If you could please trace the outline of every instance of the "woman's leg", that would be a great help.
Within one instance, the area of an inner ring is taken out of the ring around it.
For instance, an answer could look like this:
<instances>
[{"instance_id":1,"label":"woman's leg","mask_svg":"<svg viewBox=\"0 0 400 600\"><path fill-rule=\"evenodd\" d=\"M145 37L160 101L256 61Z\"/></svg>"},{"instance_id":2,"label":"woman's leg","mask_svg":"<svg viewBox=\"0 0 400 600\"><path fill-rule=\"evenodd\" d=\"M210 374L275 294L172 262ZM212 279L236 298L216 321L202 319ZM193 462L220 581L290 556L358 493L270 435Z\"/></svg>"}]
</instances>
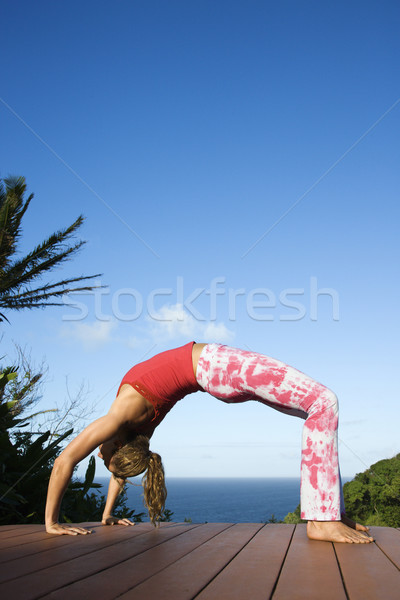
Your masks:
<instances>
[{"instance_id":1,"label":"woman's leg","mask_svg":"<svg viewBox=\"0 0 400 600\"><path fill-rule=\"evenodd\" d=\"M337 447L338 409L337 398L333 392L299 371L279 361L263 355L215 344L211 344L205 347L200 357L197 369L197 377L200 384L206 391L227 402L241 402L251 399L260 401L280 411L306 419L303 430L301 473L301 515L302 519L332 521L341 519L343 506Z\"/></svg>"},{"instance_id":2,"label":"woman's leg","mask_svg":"<svg viewBox=\"0 0 400 600\"><path fill-rule=\"evenodd\" d=\"M302 441L301 486L301 519L324 521L339 521L344 510L341 481L338 458L338 441L337 437L338 421L338 402L335 394L328 389L321 386L320 392L309 408L308 415L303 428Z\"/></svg>"}]
</instances>

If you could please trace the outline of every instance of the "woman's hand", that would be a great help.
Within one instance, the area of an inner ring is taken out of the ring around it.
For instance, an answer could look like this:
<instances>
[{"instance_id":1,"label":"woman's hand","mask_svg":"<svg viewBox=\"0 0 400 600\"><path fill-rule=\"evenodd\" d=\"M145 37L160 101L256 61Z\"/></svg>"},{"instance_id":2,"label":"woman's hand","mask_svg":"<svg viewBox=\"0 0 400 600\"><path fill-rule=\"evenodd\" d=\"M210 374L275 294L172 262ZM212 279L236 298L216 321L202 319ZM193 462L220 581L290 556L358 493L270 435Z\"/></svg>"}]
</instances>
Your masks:
<instances>
[{"instance_id":1,"label":"woman's hand","mask_svg":"<svg viewBox=\"0 0 400 600\"><path fill-rule=\"evenodd\" d=\"M83 535L90 534L93 532L90 530L79 527L61 525L58 523L54 523L54 524L46 526L46 532L51 534L58 535Z\"/></svg>"},{"instance_id":2,"label":"woman's hand","mask_svg":"<svg viewBox=\"0 0 400 600\"><path fill-rule=\"evenodd\" d=\"M109 525L111 526L116 525L120 525L127 526L134 525L135 523L126 518L120 519L111 515L106 515L108 516L103 516L102 520L102 524L105 525Z\"/></svg>"}]
</instances>

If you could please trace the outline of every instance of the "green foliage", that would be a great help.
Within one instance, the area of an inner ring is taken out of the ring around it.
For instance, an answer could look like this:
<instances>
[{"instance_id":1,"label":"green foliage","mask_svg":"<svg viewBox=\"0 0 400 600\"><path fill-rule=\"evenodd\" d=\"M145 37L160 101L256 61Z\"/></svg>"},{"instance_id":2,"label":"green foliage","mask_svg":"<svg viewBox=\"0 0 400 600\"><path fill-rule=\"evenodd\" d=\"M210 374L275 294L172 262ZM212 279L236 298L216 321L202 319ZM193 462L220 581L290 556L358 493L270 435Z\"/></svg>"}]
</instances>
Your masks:
<instances>
[{"instance_id":1,"label":"green foliage","mask_svg":"<svg viewBox=\"0 0 400 600\"><path fill-rule=\"evenodd\" d=\"M261 522L266 523L272 523L270 524L282 523L283 521L277 519L274 513L272 513L270 517L264 521Z\"/></svg>"},{"instance_id":2,"label":"green foliage","mask_svg":"<svg viewBox=\"0 0 400 600\"><path fill-rule=\"evenodd\" d=\"M34 437L33 433L23 430L29 423L29 417L22 417L18 410L18 400L8 401L4 400L4 393L6 385L16 378L17 374L7 369L0 374L0 470L1 474L0 491L0 524L13 523L30 523L42 521L44 512L44 498L53 462L60 450L60 443L71 433L70 429L53 441L49 441L50 431Z\"/></svg>"},{"instance_id":3,"label":"green foliage","mask_svg":"<svg viewBox=\"0 0 400 600\"><path fill-rule=\"evenodd\" d=\"M159 520L159 521L164 522L172 522L173 512L167 509L164 509L163 513Z\"/></svg>"},{"instance_id":4,"label":"green foliage","mask_svg":"<svg viewBox=\"0 0 400 600\"><path fill-rule=\"evenodd\" d=\"M289 512L284 518L283 522L285 523L292 524L303 523L307 521L302 520L300 516L300 503L293 512Z\"/></svg>"},{"instance_id":5,"label":"green foliage","mask_svg":"<svg viewBox=\"0 0 400 600\"><path fill-rule=\"evenodd\" d=\"M346 512L349 517L363 524L396 527L400 527L400 454L390 459L381 460L362 473L356 475L355 479L345 484L343 488Z\"/></svg>"},{"instance_id":6,"label":"green foliage","mask_svg":"<svg viewBox=\"0 0 400 600\"><path fill-rule=\"evenodd\" d=\"M290 523L294 524L299 523L305 523L308 521L304 521L300 516L300 503L291 514L289 512L283 520L284 523Z\"/></svg>"},{"instance_id":7,"label":"green foliage","mask_svg":"<svg viewBox=\"0 0 400 600\"><path fill-rule=\"evenodd\" d=\"M72 429L65 431L53 441L50 431L38 434L26 430L31 418L22 416L25 405L24 397L19 394L12 400L6 393L7 386L16 381L18 374L10 368L0 372L0 525L19 523L44 523L45 501L48 483L54 460L60 452L62 442L72 433ZM102 486L93 482L95 474L95 459L91 457L83 483L74 478L66 492L62 506L62 519L67 522L100 521L105 501L104 496L91 491ZM126 506L126 494L124 491L117 499L114 515L121 518L127 517L140 522L145 513L136 514ZM21 386L16 385L15 389L20 390Z\"/></svg>"},{"instance_id":8,"label":"green foliage","mask_svg":"<svg viewBox=\"0 0 400 600\"><path fill-rule=\"evenodd\" d=\"M21 347L16 346L17 354L17 366L10 367L6 371L13 374L12 378L2 390L1 395L4 401L12 403L12 412L15 417L37 402L41 397L41 392L43 373L44 369L42 364L39 368L33 367L30 358Z\"/></svg>"},{"instance_id":9,"label":"green foliage","mask_svg":"<svg viewBox=\"0 0 400 600\"><path fill-rule=\"evenodd\" d=\"M77 220L68 227L52 234L24 257L14 258L17 251L18 240L21 235L21 221L33 198L33 193L25 200L26 186L25 179L21 177L11 177L0 181L0 308L18 310L25 308L32 308L64 304L59 300L64 294L74 291L81 291L92 290L93 286L87 285L69 288L70 285L91 279L99 275L76 277L62 280L56 283L40 285L32 288L33 284L45 274L70 258L80 249L85 242L81 240L70 245L66 244L76 233L83 223L83 217L79 216ZM8 320L4 314L0 312L0 321Z\"/></svg>"}]
</instances>

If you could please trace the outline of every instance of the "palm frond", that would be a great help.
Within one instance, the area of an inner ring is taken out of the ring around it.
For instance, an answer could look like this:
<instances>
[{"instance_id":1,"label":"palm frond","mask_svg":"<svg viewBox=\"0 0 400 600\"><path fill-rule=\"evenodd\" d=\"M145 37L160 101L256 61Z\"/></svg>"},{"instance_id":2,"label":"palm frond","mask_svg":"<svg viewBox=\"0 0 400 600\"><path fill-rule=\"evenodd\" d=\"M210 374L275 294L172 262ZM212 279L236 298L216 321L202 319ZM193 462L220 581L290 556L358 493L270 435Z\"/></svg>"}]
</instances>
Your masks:
<instances>
[{"instance_id":1,"label":"palm frond","mask_svg":"<svg viewBox=\"0 0 400 600\"><path fill-rule=\"evenodd\" d=\"M57 254L46 250L43 251L43 256L41 257L35 251L33 258L27 256L11 265L0 274L0 294L5 290L17 290L23 285L27 284L41 276L48 271L54 268L71 257L71 255L77 252L85 242L81 241L76 244Z\"/></svg>"},{"instance_id":2,"label":"palm frond","mask_svg":"<svg viewBox=\"0 0 400 600\"><path fill-rule=\"evenodd\" d=\"M4 180L5 186L2 185L0 197L0 268L4 268L10 260L16 249L16 245L21 232L21 221L33 197L32 193L25 202L24 195L26 191L26 185L24 177L10 177Z\"/></svg>"},{"instance_id":3,"label":"palm frond","mask_svg":"<svg viewBox=\"0 0 400 600\"><path fill-rule=\"evenodd\" d=\"M17 260L13 260L21 230L21 221L33 197L33 193L25 201L26 183L24 177L9 177L0 182L0 308L18 310L25 308L35 308L53 305L64 305L63 301L55 301L66 293L90 291L98 287L86 284L91 280L100 276L99 274L65 279L54 283L46 283L32 289L30 286L48 272L71 258L86 242L82 240L70 242L83 223L84 218L81 214L71 225L52 234L25 256ZM7 320L4 314L0 312L0 321ZM72 286L85 281L85 285Z\"/></svg>"},{"instance_id":4,"label":"palm frond","mask_svg":"<svg viewBox=\"0 0 400 600\"><path fill-rule=\"evenodd\" d=\"M35 290L28 290L22 295L9 295L0 297L0 307L3 308L17 310L28 308L36 308L48 306L55 306L64 305L65 301L59 302L50 301L51 298L57 298L73 292L80 292L91 291L103 287L103 286L83 286L68 288L62 286L61 289L55 289L58 285L87 280L92 278L99 277L99 275L95 275L82 278L76 278L48 286L44 286ZM47 292L45 291L38 293L38 289L51 290ZM0 315L0 322L1 320L2 315Z\"/></svg>"},{"instance_id":5,"label":"palm frond","mask_svg":"<svg viewBox=\"0 0 400 600\"><path fill-rule=\"evenodd\" d=\"M84 281L96 278L101 277L101 273L89 276L82 276L63 280L56 283L50 284L46 284L33 290L29 289L22 292L18 292L17 296L22 299L22 298L31 296L33 294L44 292L48 292L60 286L64 288L72 283ZM0 305L3 298L9 296L16 296L16 294L8 294L5 296L0 294ZM91 286L87 289L96 289L105 286L98 285L96 286Z\"/></svg>"}]
</instances>

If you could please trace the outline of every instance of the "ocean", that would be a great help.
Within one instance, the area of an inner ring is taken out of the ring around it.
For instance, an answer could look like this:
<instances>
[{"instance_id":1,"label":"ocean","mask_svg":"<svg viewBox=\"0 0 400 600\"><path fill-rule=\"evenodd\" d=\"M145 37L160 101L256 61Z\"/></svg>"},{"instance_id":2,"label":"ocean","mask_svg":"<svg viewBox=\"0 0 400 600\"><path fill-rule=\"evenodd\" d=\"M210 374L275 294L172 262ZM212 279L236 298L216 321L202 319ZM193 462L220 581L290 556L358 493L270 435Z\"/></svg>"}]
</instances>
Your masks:
<instances>
[{"instance_id":1,"label":"ocean","mask_svg":"<svg viewBox=\"0 0 400 600\"><path fill-rule=\"evenodd\" d=\"M300 479L296 478L167 478L166 482L168 493L166 508L173 513L172 520L176 522L182 522L186 519L195 523L212 522L252 522L257 523L267 521L273 517L281 521L288 512L294 511L300 501ZM142 490L141 486L127 484L128 507L135 509L135 513L146 512L143 505ZM108 478L96 478L97 483L102 483L101 494L107 494ZM134 481L139 483L140 479Z\"/></svg>"}]
</instances>

